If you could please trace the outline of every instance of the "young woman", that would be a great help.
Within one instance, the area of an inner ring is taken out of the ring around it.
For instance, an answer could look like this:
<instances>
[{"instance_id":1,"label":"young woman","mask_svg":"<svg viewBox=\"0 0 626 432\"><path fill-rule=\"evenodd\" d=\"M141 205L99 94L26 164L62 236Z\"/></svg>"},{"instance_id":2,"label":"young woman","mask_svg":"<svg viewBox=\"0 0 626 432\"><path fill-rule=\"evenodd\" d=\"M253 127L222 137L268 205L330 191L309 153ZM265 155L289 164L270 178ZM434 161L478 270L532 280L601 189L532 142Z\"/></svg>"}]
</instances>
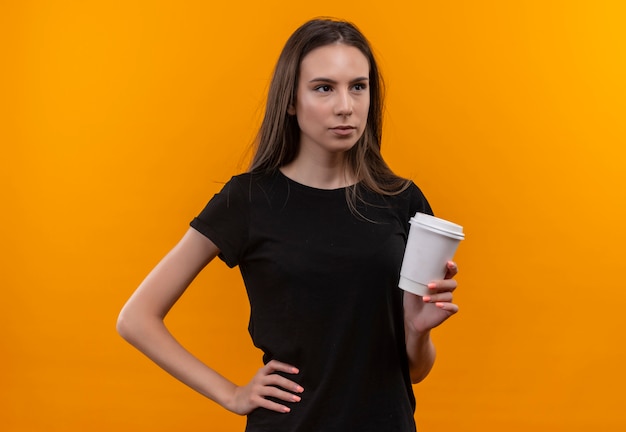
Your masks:
<instances>
[{"instance_id":1,"label":"young woman","mask_svg":"<svg viewBox=\"0 0 626 432\"><path fill-rule=\"evenodd\" d=\"M393 174L380 154L383 101L380 75L367 40L353 24L338 20L318 19L305 23L288 40L278 60L270 88L265 116L258 135L258 145L249 172L233 177L194 220L183 238L146 278L121 311L117 329L123 337L176 378L234 413L248 416L246 430L280 432L323 431L415 431L413 383L420 382L429 372L436 356L429 332L459 310L452 300L457 266L449 261L446 278L429 284L431 295L419 297L398 289L399 273L411 217L417 212L432 213L428 203L416 185ZM173 338L164 325L163 318L199 272L217 256L230 267L239 266L252 308L249 329L254 344L262 350L264 365L246 385L236 385L194 357Z\"/></svg>"}]
</instances>

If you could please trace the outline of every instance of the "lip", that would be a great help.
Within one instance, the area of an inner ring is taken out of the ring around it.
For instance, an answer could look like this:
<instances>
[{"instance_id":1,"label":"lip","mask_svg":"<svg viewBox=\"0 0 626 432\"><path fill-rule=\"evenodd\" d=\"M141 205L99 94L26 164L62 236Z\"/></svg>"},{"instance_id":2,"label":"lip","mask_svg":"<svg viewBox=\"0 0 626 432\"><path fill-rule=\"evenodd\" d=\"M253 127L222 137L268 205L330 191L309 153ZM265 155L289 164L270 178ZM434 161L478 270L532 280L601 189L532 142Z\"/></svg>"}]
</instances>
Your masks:
<instances>
[{"instance_id":1,"label":"lip","mask_svg":"<svg viewBox=\"0 0 626 432\"><path fill-rule=\"evenodd\" d=\"M330 128L332 132L338 135L345 136L352 134L356 129L356 127L348 125L341 125Z\"/></svg>"}]
</instances>

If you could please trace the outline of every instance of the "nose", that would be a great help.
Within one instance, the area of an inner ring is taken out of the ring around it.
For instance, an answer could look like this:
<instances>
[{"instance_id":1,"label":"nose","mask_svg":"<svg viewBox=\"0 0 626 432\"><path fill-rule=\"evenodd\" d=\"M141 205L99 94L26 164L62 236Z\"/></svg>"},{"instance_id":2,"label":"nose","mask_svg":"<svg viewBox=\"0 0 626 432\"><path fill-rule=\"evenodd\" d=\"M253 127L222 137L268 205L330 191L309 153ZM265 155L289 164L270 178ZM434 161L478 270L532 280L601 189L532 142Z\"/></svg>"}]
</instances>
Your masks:
<instances>
[{"instance_id":1,"label":"nose","mask_svg":"<svg viewBox=\"0 0 626 432\"><path fill-rule=\"evenodd\" d=\"M346 90L342 91L337 91L337 98L335 108L335 114L339 116L350 116L353 111L353 102L349 91Z\"/></svg>"}]
</instances>

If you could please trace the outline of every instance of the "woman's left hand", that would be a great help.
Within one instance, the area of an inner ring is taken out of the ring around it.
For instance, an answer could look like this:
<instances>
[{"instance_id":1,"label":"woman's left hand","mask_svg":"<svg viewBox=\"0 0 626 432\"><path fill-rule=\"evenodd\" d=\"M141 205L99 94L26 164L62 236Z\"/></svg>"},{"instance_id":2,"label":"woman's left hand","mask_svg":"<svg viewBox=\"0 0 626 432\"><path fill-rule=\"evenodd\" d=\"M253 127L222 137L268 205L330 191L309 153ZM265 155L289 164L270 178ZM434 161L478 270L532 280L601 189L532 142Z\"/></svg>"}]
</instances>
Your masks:
<instances>
[{"instance_id":1,"label":"woman's left hand","mask_svg":"<svg viewBox=\"0 0 626 432\"><path fill-rule=\"evenodd\" d=\"M457 287L457 282L452 278L459 272L455 262L449 261L446 266L447 270L443 280L434 281L428 284L429 291L428 295L421 297L405 291L404 296L404 307L405 321L409 328L419 333L424 333L439 325L459 310L458 305L452 303L453 297L453 293Z\"/></svg>"}]
</instances>

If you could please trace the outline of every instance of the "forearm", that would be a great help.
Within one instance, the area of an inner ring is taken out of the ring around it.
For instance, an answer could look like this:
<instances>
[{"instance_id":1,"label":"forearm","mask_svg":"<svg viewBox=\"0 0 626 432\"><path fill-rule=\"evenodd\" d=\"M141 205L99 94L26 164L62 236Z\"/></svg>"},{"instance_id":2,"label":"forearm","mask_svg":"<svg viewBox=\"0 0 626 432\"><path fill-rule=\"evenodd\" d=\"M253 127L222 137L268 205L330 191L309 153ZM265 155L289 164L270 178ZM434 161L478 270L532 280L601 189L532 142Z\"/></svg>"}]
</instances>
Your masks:
<instances>
[{"instance_id":1,"label":"forearm","mask_svg":"<svg viewBox=\"0 0 626 432\"><path fill-rule=\"evenodd\" d=\"M421 297L405 291L403 298L405 333L405 341L412 383L420 382L428 375L434 364L436 351L430 335L432 329L438 326L458 311L458 306L452 302L452 292L456 289L457 283L453 278L458 270L454 262L450 261L446 264L447 269L445 279L434 281L428 284L429 294Z\"/></svg>"},{"instance_id":2,"label":"forearm","mask_svg":"<svg viewBox=\"0 0 626 432\"><path fill-rule=\"evenodd\" d=\"M428 375L434 364L436 353L434 345L430 337L430 331L418 332L409 325L405 325L405 337L409 368L411 380L414 384L420 382Z\"/></svg>"},{"instance_id":3,"label":"forearm","mask_svg":"<svg viewBox=\"0 0 626 432\"><path fill-rule=\"evenodd\" d=\"M156 317L138 319L126 316L122 313L118 322L118 331L122 337L171 375L196 391L227 409L232 410L232 406L236 385L231 382L206 365L184 348L171 334L167 329L162 320Z\"/></svg>"}]
</instances>

